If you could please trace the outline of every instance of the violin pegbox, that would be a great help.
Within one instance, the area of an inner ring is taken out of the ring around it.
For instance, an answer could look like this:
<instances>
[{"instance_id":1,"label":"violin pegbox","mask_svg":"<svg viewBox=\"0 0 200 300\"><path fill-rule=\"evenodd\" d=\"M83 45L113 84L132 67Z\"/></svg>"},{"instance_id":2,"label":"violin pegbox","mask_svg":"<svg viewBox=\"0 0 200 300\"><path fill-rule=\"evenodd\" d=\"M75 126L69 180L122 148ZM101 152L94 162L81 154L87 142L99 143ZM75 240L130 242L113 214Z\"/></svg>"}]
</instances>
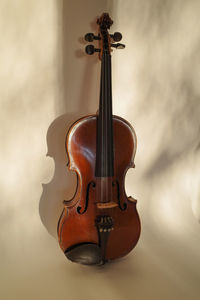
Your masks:
<instances>
[{"instance_id":1,"label":"violin pegbox","mask_svg":"<svg viewBox=\"0 0 200 300\"><path fill-rule=\"evenodd\" d=\"M119 42L122 38L122 34L119 32L115 32L114 34L110 34L108 33L108 29L112 26L113 22L108 13L104 13L100 16L102 17L97 18L97 25L99 26L98 35L94 35L93 33L87 33L85 36L85 40L89 42L93 42L94 40L98 40L99 42L99 48L95 48L94 45L87 45L85 48L85 52L89 55L91 55L95 53L95 52L99 52L99 57L101 60L103 53L104 52L110 54L112 50L111 47L118 49L124 49L125 45L120 43L116 43L114 42Z\"/></svg>"}]
</instances>

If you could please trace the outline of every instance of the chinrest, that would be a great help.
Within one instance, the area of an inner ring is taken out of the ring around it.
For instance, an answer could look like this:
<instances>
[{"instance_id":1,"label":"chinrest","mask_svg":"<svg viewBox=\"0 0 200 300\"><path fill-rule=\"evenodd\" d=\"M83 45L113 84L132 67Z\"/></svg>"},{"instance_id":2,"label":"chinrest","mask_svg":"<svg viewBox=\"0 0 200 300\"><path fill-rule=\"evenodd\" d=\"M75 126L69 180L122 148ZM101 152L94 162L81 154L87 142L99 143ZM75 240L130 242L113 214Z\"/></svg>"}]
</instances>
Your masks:
<instances>
[{"instance_id":1,"label":"chinrest","mask_svg":"<svg viewBox=\"0 0 200 300\"><path fill-rule=\"evenodd\" d=\"M96 244L90 243L82 243L84 244L79 244L71 247L65 251L65 254L67 258L73 262L74 262L86 265L101 265L102 263L102 258L101 251L100 247Z\"/></svg>"}]
</instances>

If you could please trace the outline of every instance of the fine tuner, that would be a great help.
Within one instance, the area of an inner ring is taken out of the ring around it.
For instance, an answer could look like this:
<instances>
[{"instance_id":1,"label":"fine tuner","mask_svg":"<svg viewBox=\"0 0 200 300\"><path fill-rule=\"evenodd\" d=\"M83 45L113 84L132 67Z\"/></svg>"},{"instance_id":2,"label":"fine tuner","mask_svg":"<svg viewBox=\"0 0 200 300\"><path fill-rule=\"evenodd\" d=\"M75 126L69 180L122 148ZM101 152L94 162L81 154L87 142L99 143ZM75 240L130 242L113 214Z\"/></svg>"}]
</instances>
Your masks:
<instances>
[{"instance_id":1,"label":"fine tuner","mask_svg":"<svg viewBox=\"0 0 200 300\"><path fill-rule=\"evenodd\" d=\"M101 38L100 34L96 35L95 35L92 33L87 33L84 38L85 38L85 40L89 42L93 42L95 40L101 40ZM96 48L92 45L87 45L85 48L85 52L89 55L95 54L93 53L95 52L101 52L101 50L100 48ZM122 34L120 32L116 32L113 34L108 35L110 36L111 41L115 42L119 42L122 38ZM110 42L110 47L112 47L118 49L124 49L125 47L125 45L120 43L115 43L117 44L111 43Z\"/></svg>"}]
</instances>

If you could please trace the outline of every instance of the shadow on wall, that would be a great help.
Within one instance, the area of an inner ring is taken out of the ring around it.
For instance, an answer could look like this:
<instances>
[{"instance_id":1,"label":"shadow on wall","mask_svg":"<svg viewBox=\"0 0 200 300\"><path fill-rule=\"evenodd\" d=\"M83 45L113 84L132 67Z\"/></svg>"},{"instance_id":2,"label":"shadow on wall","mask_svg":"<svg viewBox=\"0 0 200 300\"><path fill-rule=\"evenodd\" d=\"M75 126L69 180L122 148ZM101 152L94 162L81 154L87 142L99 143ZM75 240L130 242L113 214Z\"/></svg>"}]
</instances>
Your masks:
<instances>
[{"instance_id":1,"label":"shadow on wall","mask_svg":"<svg viewBox=\"0 0 200 300\"><path fill-rule=\"evenodd\" d=\"M40 199L39 208L39 212L42 223L51 235L57 238L57 223L63 209L63 200L68 200L72 198L76 188L76 176L75 172L69 172L66 165L68 160L65 148L65 140L67 132L71 124L82 116L96 113L98 105L99 91L100 66L97 55L91 56L87 56L84 51L86 43L83 38L86 33L91 31L96 32L96 20L95 16L99 16L103 11L107 11L107 0L102 1L98 4L94 1L86 0L83 5L88 8L83 12L82 1L63 1L63 7L58 9L59 18L62 15L63 22L62 27L62 36L61 40L63 52L61 73L59 77L61 77L63 82L61 85L63 92L63 96L55 102L55 110L60 116L53 121L48 130L47 135L47 141L48 151L47 155L54 159L55 167L53 178L49 183L43 185L43 191Z\"/></svg>"}]
</instances>

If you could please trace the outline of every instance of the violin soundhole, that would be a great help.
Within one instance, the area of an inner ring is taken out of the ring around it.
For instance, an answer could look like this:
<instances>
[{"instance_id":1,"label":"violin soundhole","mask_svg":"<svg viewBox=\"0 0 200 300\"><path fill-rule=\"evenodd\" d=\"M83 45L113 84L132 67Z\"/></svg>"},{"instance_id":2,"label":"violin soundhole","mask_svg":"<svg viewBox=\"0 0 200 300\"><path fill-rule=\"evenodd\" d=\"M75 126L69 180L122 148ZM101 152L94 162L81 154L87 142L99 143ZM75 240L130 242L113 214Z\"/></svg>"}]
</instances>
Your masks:
<instances>
[{"instance_id":1,"label":"violin soundhole","mask_svg":"<svg viewBox=\"0 0 200 300\"><path fill-rule=\"evenodd\" d=\"M77 210L78 214L84 214L87 210L89 201L89 197L90 187L92 186L94 188L96 187L96 183L94 181L90 181L92 182L89 182L88 186L87 184L86 197L85 206L83 210L82 211L82 207L80 206L77 207Z\"/></svg>"}]
</instances>

